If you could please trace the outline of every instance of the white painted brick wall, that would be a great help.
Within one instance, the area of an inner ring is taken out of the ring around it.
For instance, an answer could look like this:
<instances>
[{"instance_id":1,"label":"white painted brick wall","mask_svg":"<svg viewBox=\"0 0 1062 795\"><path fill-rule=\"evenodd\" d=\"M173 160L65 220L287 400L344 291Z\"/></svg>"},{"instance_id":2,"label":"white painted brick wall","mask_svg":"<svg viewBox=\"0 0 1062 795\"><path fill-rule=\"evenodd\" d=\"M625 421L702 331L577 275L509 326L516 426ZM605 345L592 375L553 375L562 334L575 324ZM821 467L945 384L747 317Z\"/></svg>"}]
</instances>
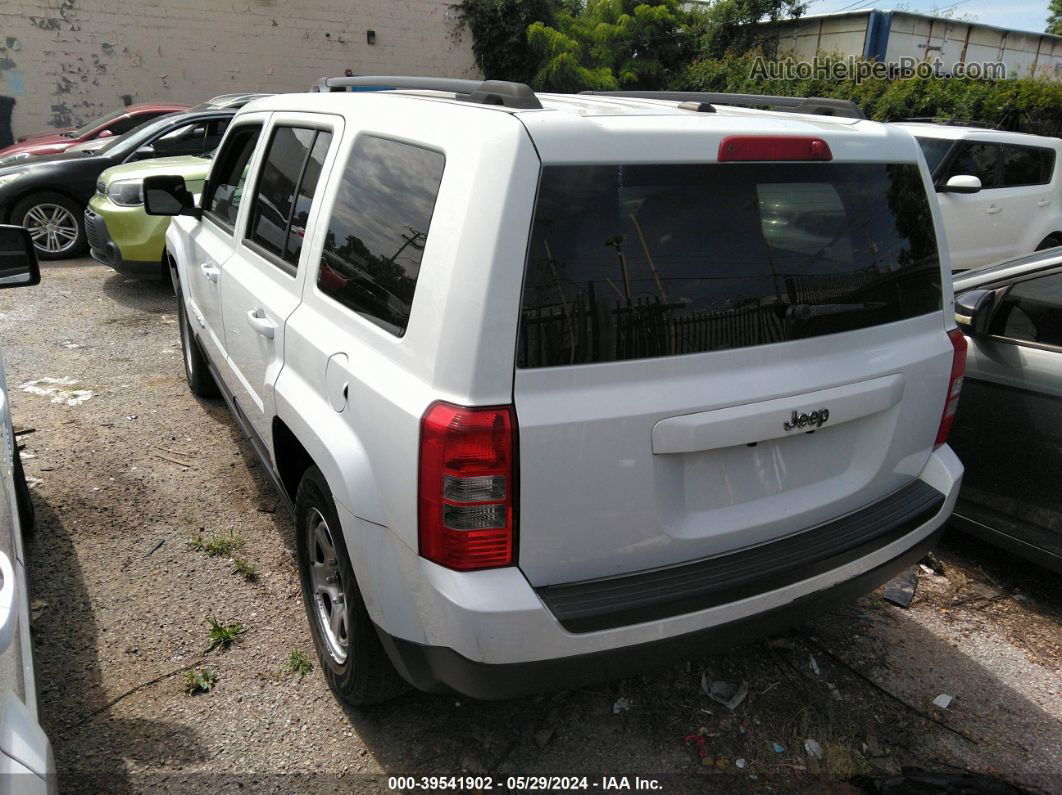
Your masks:
<instances>
[{"instance_id":1,"label":"white painted brick wall","mask_svg":"<svg viewBox=\"0 0 1062 795\"><path fill-rule=\"evenodd\" d=\"M305 91L318 77L342 74L347 67L358 73L390 73L464 77L477 75L470 49L470 34L457 35L452 3L439 0L173 0L0 0L0 95L15 97L12 126L15 136L54 126L83 123L123 105L123 95L131 95L133 103L164 99L194 104L217 94L241 91ZM376 31L376 45L367 45L366 30Z\"/></svg>"}]
</instances>

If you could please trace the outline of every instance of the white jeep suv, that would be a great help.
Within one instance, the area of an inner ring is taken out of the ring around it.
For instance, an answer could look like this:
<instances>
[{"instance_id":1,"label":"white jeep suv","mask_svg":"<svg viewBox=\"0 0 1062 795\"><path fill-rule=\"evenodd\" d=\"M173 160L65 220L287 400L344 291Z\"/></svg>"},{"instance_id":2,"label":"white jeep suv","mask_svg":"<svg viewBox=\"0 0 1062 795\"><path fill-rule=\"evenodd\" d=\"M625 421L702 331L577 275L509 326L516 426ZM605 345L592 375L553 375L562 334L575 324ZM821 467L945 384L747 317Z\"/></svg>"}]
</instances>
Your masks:
<instances>
[{"instance_id":1,"label":"white jeep suv","mask_svg":"<svg viewBox=\"0 0 1062 795\"><path fill-rule=\"evenodd\" d=\"M691 95L682 101L626 96L540 95L513 83L386 77L329 78L318 92L258 100L237 113L218 154L198 208L177 176L145 180L147 212L175 215L168 233L189 385L198 396L221 391L293 508L303 595L323 669L336 692L355 705L382 700L407 686L493 699L614 676L748 639L869 591L924 555L952 511L963 468L945 441L959 395L966 343L955 327L947 255L938 250L939 217L916 141L904 131L857 119L732 107L725 96ZM400 89L354 93L347 86Z\"/></svg>"},{"instance_id":2,"label":"white jeep suv","mask_svg":"<svg viewBox=\"0 0 1062 795\"><path fill-rule=\"evenodd\" d=\"M905 122L894 125L913 133L920 144L932 174L940 205L952 266L956 270L967 270L1062 245L1062 139L976 127L919 122Z\"/></svg>"}]
</instances>

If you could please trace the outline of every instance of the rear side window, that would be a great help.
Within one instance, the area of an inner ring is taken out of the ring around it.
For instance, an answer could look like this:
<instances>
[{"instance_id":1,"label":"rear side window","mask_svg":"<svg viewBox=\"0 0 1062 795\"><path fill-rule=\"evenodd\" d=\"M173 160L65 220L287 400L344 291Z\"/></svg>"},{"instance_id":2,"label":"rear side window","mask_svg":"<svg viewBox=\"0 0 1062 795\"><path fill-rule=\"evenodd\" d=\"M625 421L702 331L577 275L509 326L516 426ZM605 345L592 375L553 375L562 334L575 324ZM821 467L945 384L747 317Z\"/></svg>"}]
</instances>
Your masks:
<instances>
[{"instance_id":1,"label":"rear side window","mask_svg":"<svg viewBox=\"0 0 1062 795\"><path fill-rule=\"evenodd\" d=\"M1033 147L1013 145L1003 145L1003 187L1045 184L1050 183L1054 166L1055 150L1044 147Z\"/></svg>"},{"instance_id":2,"label":"rear side window","mask_svg":"<svg viewBox=\"0 0 1062 795\"><path fill-rule=\"evenodd\" d=\"M441 153L413 145L371 136L362 136L354 144L345 174L340 185L324 245L317 284L321 291L358 314L395 335L402 336L408 324L411 305L446 159Z\"/></svg>"},{"instance_id":3,"label":"rear side window","mask_svg":"<svg viewBox=\"0 0 1062 795\"><path fill-rule=\"evenodd\" d=\"M731 164L623 166L544 166L526 266L517 363L524 367L560 366L694 353L767 344L869 327L940 310L941 278L931 211L918 167L913 164L739 163Z\"/></svg>"},{"instance_id":4,"label":"rear side window","mask_svg":"<svg viewBox=\"0 0 1062 795\"><path fill-rule=\"evenodd\" d=\"M331 140L331 134L316 129L278 126L273 133L263 162L248 226L247 239L266 253L293 267L297 267L302 238L321 168ZM296 239L293 243L290 239L293 233Z\"/></svg>"},{"instance_id":5,"label":"rear side window","mask_svg":"<svg viewBox=\"0 0 1062 795\"><path fill-rule=\"evenodd\" d=\"M210 174L207 199L204 203L205 214L230 230L235 226L239 208L244 190L249 161L254 151L261 132L261 124L247 124L236 128L229 137L217 158Z\"/></svg>"},{"instance_id":6,"label":"rear side window","mask_svg":"<svg viewBox=\"0 0 1062 795\"><path fill-rule=\"evenodd\" d=\"M965 141L957 145L955 154L943 178L945 181L955 175L966 175L979 177L983 188L990 188L997 187L997 166L1000 155L1000 146L996 144L973 142Z\"/></svg>"}]
</instances>

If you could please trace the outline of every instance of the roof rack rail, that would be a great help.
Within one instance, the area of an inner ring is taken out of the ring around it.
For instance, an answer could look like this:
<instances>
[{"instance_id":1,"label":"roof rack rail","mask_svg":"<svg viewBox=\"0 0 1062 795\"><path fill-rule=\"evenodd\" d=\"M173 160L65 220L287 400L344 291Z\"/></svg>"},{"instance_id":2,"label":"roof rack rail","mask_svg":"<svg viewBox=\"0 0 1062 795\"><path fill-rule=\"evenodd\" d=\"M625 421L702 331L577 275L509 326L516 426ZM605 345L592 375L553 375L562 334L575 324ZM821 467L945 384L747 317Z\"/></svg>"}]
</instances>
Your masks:
<instances>
[{"instance_id":1,"label":"roof rack rail","mask_svg":"<svg viewBox=\"0 0 1062 795\"><path fill-rule=\"evenodd\" d=\"M584 91L580 94L673 101L681 103L689 102L706 103L717 105L758 106L778 111L844 117L858 119L866 119L865 113L852 101L831 98L811 97L797 97L728 93L671 91Z\"/></svg>"},{"instance_id":2,"label":"roof rack rail","mask_svg":"<svg viewBox=\"0 0 1062 795\"><path fill-rule=\"evenodd\" d=\"M1001 124L985 121L953 119L942 117L910 117L904 119L905 122L931 123L946 126L977 128L1001 130Z\"/></svg>"},{"instance_id":3,"label":"roof rack rail","mask_svg":"<svg viewBox=\"0 0 1062 795\"><path fill-rule=\"evenodd\" d=\"M459 100L481 104L523 109L541 109L542 105L533 90L527 84L505 81L431 77L359 75L350 77L328 77L319 79L311 88L311 92L341 92L349 89L382 90L397 89L453 92Z\"/></svg>"}]
</instances>

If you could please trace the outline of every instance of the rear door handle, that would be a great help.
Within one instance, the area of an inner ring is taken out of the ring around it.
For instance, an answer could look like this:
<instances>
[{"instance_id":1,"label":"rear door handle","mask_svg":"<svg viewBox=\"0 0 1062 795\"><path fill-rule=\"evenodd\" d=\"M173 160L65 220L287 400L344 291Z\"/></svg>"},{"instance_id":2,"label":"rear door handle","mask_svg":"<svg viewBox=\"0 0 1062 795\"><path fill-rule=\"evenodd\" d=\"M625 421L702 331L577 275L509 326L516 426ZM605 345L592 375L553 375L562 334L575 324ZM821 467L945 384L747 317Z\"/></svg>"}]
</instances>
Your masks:
<instances>
[{"instance_id":1,"label":"rear door handle","mask_svg":"<svg viewBox=\"0 0 1062 795\"><path fill-rule=\"evenodd\" d=\"M252 328L258 333L265 337L270 339L274 338L275 334L276 325L265 316L264 310L260 309L254 309L248 311L247 315L248 321Z\"/></svg>"},{"instance_id":2,"label":"rear door handle","mask_svg":"<svg viewBox=\"0 0 1062 795\"><path fill-rule=\"evenodd\" d=\"M986 210L986 214L995 214L1001 212L1001 207L993 204L989 206Z\"/></svg>"},{"instance_id":3,"label":"rear door handle","mask_svg":"<svg viewBox=\"0 0 1062 795\"><path fill-rule=\"evenodd\" d=\"M213 263L204 263L200 265L201 272L207 280L213 282L217 282L220 271Z\"/></svg>"},{"instance_id":4,"label":"rear door handle","mask_svg":"<svg viewBox=\"0 0 1062 795\"><path fill-rule=\"evenodd\" d=\"M1049 198L1043 198L1037 202L1037 207L1044 207L1049 205L1051 201Z\"/></svg>"}]
</instances>

